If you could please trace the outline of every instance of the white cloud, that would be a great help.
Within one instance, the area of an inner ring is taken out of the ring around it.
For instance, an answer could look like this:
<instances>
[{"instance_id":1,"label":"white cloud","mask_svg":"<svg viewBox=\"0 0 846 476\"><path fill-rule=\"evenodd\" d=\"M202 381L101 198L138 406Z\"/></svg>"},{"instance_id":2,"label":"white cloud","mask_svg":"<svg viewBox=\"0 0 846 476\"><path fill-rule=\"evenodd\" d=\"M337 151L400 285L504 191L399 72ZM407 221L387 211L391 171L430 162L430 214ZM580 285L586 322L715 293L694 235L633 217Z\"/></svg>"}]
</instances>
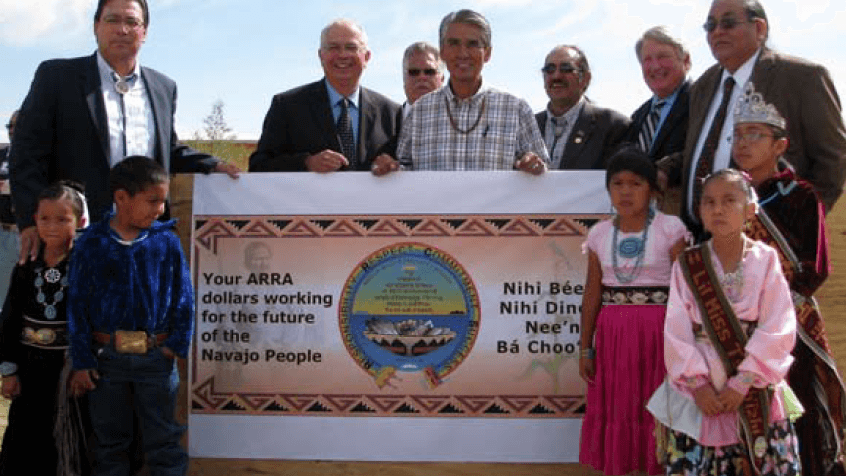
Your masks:
<instances>
[{"instance_id":1,"label":"white cloud","mask_svg":"<svg viewBox=\"0 0 846 476\"><path fill-rule=\"evenodd\" d=\"M89 0L0 0L0 41L16 46L25 46L41 42L66 41L84 31L90 31L91 27L94 4Z\"/></svg>"}]
</instances>

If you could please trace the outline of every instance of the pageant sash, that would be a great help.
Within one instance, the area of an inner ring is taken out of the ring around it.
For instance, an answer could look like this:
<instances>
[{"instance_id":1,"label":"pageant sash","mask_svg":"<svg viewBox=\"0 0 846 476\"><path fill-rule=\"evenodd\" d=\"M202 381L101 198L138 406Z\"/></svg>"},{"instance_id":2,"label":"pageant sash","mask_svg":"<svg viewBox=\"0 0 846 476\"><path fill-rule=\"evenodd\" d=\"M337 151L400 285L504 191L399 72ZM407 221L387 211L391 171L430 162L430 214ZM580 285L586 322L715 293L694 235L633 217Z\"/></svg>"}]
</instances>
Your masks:
<instances>
[{"instance_id":1,"label":"pageant sash","mask_svg":"<svg viewBox=\"0 0 846 476\"><path fill-rule=\"evenodd\" d=\"M680 260L681 269L695 297L703 318L703 324L712 344L722 361L728 376L734 376L737 372L737 368L746 356L745 346L748 339L721 288L713 268L709 248L703 245L685 250ZM746 444L747 451L756 472L760 474L764 455L768 446L767 439L771 392L767 389L750 388L739 408L739 421L742 429L741 434Z\"/></svg>"},{"instance_id":2,"label":"pageant sash","mask_svg":"<svg viewBox=\"0 0 846 476\"><path fill-rule=\"evenodd\" d=\"M820 401L828 404L829 408L825 409L832 419L832 426L838 429L838 455L843 448L840 448L843 429L843 423L846 419L846 407L843 402L846 397L846 388L840 376L833 358L818 305L813 296L805 296L793 291L792 295L798 323L797 330L800 339L819 359L826 367L819 371L825 373L825 383L818 381L815 390ZM749 223L749 227L746 234L751 238L764 242L776 250L786 278L790 284L796 272L801 269L802 264L789 245L787 240L763 208L759 208L758 213Z\"/></svg>"}]
</instances>

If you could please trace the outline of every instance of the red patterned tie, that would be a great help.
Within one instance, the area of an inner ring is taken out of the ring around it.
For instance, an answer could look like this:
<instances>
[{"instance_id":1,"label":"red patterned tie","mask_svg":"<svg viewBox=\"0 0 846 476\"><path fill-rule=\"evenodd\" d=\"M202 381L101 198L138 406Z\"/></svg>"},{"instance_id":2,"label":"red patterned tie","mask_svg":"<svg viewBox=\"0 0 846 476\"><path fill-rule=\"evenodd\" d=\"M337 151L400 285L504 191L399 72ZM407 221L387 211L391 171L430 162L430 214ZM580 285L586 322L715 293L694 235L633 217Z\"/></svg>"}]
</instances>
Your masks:
<instances>
[{"instance_id":1,"label":"red patterned tie","mask_svg":"<svg viewBox=\"0 0 846 476\"><path fill-rule=\"evenodd\" d=\"M698 217L698 206L702 191L702 180L713 171L714 157L719 141L727 113L735 80L729 75L723 84L723 95L721 104L713 121L707 137L700 154L693 182L693 211L692 215Z\"/></svg>"}]
</instances>

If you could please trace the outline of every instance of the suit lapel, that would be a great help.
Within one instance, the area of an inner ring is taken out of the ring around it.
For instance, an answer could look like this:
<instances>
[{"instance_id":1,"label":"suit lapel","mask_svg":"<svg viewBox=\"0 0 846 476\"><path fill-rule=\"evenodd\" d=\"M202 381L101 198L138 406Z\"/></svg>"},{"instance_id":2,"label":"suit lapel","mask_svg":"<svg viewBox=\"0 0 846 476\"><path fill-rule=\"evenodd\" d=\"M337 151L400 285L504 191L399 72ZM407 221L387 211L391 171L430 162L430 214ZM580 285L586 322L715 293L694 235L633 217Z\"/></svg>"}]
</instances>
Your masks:
<instances>
[{"instance_id":1,"label":"suit lapel","mask_svg":"<svg viewBox=\"0 0 846 476\"><path fill-rule=\"evenodd\" d=\"M169 155L168 151L169 145L162 138L169 137L168 131L172 128L171 119L171 115L166 112L166 105L170 100L167 96L167 90L147 68L141 67L141 75L150 101L156 135L155 142L155 148L158 161L168 167L169 159Z\"/></svg>"},{"instance_id":2,"label":"suit lapel","mask_svg":"<svg viewBox=\"0 0 846 476\"><path fill-rule=\"evenodd\" d=\"M361 87L359 101L359 116L358 158L360 164L364 166L370 158L366 156L367 146L371 138L366 132L375 130L374 126L376 119L376 109L369 97L369 93L365 88Z\"/></svg>"},{"instance_id":3,"label":"suit lapel","mask_svg":"<svg viewBox=\"0 0 846 476\"><path fill-rule=\"evenodd\" d=\"M319 132L327 141L327 147L332 150L341 153L342 151L332 111L332 107L329 101L329 95L324 79L314 83L314 87L312 91L312 102L318 107L309 107L315 123L319 125L319 130L324 132Z\"/></svg>"},{"instance_id":4,"label":"suit lapel","mask_svg":"<svg viewBox=\"0 0 846 476\"><path fill-rule=\"evenodd\" d=\"M650 152L657 150L660 146L667 138L671 131L671 126L681 122L680 118L688 113L689 103L689 99L688 92L690 85L689 81L685 81L679 90L671 109L666 117L653 141Z\"/></svg>"},{"instance_id":5,"label":"suit lapel","mask_svg":"<svg viewBox=\"0 0 846 476\"><path fill-rule=\"evenodd\" d=\"M585 102L582 110L575 124L574 125L563 153L560 168L578 169L584 167L580 160L585 144L587 143L595 128L595 124L596 120L593 108L590 103Z\"/></svg>"},{"instance_id":6,"label":"suit lapel","mask_svg":"<svg viewBox=\"0 0 846 476\"><path fill-rule=\"evenodd\" d=\"M87 105L93 125L100 143L103 157L108 165L109 161L110 153L108 125L101 85L96 53L90 57L86 58L84 67L80 70L82 91L81 91Z\"/></svg>"}]
</instances>

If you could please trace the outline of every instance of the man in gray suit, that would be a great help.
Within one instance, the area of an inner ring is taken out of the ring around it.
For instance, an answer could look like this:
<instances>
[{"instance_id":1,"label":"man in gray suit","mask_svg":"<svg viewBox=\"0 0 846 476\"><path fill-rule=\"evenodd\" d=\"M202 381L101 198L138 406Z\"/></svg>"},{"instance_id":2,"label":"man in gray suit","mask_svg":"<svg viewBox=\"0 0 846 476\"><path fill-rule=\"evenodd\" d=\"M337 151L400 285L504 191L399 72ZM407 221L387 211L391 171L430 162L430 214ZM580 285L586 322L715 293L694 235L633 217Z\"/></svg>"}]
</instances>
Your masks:
<instances>
[{"instance_id":1,"label":"man in gray suit","mask_svg":"<svg viewBox=\"0 0 846 476\"><path fill-rule=\"evenodd\" d=\"M623 140L630 123L630 119L615 111L595 106L584 95L591 81L590 66L582 50L573 45L558 45L548 54L542 69L545 89L550 100L546 109L535 116L549 153L551 169L603 169L609 157Z\"/></svg>"},{"instance_id":2,"label":"man in gray suit","mask_svg":"<svg viewBox=\"0 0 846 476\"><path fill-rule=\"evenodd\" d=\"M149 23L147 0L99 0L94 18L94 31L99 48L92 56L44 61L37 69L29 92L20 110L10 160L11 187L21 239L21 260L36 256L39 243L33 220L38 194L49 184L61 179L73 180L84 185L91 219L100 220L111 207L112 199L108 184L110 167L131 155L144 155L154 159L170 172L223 172L235 177L238 173L237 167L180 144L174 129L174 118L176 103L176 85L170 78L150 68L139 66L138 55L146 36Z\"/></svg>"},{"instance_id":3,"label":"man in gray suit","mask_svg":"<svg viewBox=\"0 0 846 476\"><path fill-rule=\"evenodd\" d=\"M658 164L663 176L671 178L669 187L681 185L680 215L694 232L701 232L701 226L695 212L698 184L707 173L732 165L730 154L734 104L750 82L766 102L774 105L786 120L789 145L784 157L800 177L812 183L828 212L840 196L846 176L846 131L842 118L840 100L827 70L819 65L771 50L765 45L769 26L763 7L757 0L716 0L712 4L704 27L711 50L717 62L694 83L690 90L690 120L684 153L669 156Z\"/></svg>"}]
</instances>

